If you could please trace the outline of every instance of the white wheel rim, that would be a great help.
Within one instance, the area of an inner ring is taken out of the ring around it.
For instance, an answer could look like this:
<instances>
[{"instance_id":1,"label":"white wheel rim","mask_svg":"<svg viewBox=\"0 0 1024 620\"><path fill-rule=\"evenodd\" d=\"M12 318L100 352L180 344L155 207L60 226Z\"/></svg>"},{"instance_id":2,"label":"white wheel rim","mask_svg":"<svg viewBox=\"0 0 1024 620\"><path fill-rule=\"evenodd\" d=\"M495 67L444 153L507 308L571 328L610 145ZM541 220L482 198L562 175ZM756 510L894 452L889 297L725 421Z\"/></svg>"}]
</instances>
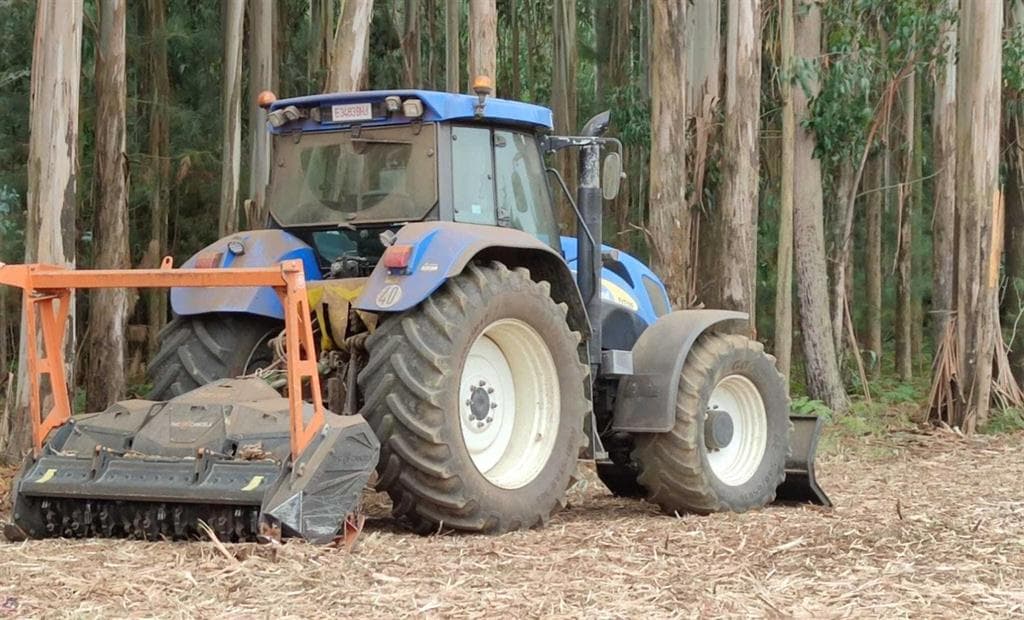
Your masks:
<instances>
[{"instance_id":1,"label":"white wheel rim","mask_svg":"<svg viewBox=\"0 0 1024 620\"><path fill-rule=\"evenodd\" d=\"M464 443L475 466L490 483L505 489L520 489L536 478L551 457L559 427L560 411L557 369L550 351L540 334L526 323L516 319L502 319L487 326L472 345L462 371L459 390L459 417Z\"/></svg>"},{"instance_id":2,"label":"white wheel rim","mask_svg":"<svg viewBox=\"0 0 1024 620\"><path fill-rule=\"evenodd\" d=\"M724 447L713 449L705 445L707 458L712 471L719 480L728 486L739 486L750 480L758 469L767 448L767 417L764 403L756 386L748 379L740 375L728 375L716 385L709 400L705 423L715 410L726 412L731 420L733 430L731 439Z\"/></svg>"}]
</instances>

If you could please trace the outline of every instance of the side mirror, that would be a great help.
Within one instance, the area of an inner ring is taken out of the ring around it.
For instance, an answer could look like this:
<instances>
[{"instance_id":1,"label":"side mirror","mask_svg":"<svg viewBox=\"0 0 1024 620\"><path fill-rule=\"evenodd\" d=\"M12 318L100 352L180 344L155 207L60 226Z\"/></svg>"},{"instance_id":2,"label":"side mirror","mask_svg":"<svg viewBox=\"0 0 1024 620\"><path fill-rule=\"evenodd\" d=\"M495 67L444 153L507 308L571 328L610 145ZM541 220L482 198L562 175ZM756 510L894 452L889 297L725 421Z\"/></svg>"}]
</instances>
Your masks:
<instances>
[{"instance_id":1,"label":"side mirror","mask_svg":"<svg viewBox=\"0 0 1024 620\"><path fill-rule=\"evenodd\" d=\"M622 165L620 153L615 152L610 152L605 156L602 169L602 175L601 182L603 197L607 200L613 200L619 193L622 174Z\"/></svg>"}]
</instances>

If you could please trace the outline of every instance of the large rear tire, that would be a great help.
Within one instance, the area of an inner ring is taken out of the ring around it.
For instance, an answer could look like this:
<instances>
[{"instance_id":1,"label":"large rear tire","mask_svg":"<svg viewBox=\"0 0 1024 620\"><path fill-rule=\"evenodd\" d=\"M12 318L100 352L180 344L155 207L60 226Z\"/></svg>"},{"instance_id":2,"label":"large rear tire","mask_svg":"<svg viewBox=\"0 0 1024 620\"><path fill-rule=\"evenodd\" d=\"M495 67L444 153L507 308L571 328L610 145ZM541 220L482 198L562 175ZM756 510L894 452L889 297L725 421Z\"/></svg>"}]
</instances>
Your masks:
<instances>
[{"instance_id":1,"label":"large rear tire","mask_svg":"<svg viewBox=\"0 0 1024 620\"><path fill-rule=\"evenodd\" d=\"M283 323L277 320L248 314L224 313L212 313L200 315L174 318L161 333L159 353L149 363L148 372L152 385L148 398L155 400L167 400L218 379L235 377L250 373L273 362L273 353L266 344L283 329Z\"/></svg>"},{"instance_id":2,"label":"large rear tire","mask_svg":"<svg viewBox=\"0 0 1024 620\"><path fill-rule=\"evenodd\" d=\"M633 457L639 467L638 484L648 491L647 499L669 513L689 512L703 514L722 511L741 512L763 506L774 500L777 486L782 482L789 448L789 403L785 381L776 369L773 358L765 354L761 344L741 336L704 334L690 351L680 376L675 427L667 433L637 435Z\"/></svg>"},{"instance_id":3,"label":"large rear tire","mask_svg":"<svg viewBox=\"0 0 1024 620\"><path fill-rule=\"evenodd\" d=\"M416 308L382 322L367 342L368 362L357 378L364 403L361 412L382 443L377 488L390 493L394 515L417 532L428 533L443 528L493 533L532 527L545 522L562 506L584 441L583 424L591 406L587 397L588 368L580 359L581 336L566 325L567 307L551 300L548 283L534 283L526 269L510 270L499 262L472 264Z\"/></svg>"}]
</instances>

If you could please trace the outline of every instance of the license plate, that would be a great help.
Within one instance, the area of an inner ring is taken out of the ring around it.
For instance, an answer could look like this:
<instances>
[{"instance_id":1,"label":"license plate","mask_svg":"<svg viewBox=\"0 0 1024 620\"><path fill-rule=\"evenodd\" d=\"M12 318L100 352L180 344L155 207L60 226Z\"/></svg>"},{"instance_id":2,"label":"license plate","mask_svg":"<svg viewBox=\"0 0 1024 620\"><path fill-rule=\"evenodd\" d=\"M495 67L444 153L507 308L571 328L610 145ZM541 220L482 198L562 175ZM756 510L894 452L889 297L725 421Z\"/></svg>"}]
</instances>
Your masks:
<instances>
[{"instance_id":1,"label":"license plate","mask_svg":"<svg viewBox=\"0 0 1024 620\"><path fill-rule=\"evenodd\" d=\"M369 103L359 103L355 104L333 105L331 109L331 117L333 122L339 123L370 120L373 118L371 104Z\"/></svg>"}]
</instances>

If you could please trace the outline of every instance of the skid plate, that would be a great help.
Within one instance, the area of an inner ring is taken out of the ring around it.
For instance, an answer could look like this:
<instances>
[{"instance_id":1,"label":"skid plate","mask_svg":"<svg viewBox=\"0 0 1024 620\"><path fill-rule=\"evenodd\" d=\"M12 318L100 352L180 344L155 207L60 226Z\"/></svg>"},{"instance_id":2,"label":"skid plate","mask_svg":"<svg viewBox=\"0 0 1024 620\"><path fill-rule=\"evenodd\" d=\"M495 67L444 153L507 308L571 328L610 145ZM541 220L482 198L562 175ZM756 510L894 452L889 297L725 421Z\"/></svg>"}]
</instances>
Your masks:
<instances>
[{"instance_id":1,"label":"skid plate","mask_svg":"<svg viewBox=\"0 0 1024 620\"><path fill-rule=\"evenodd\" d=\"M786 460L785 471L786 476L784 482L777 487L776 502L789 503L806 503L830 507L834 505L817 481L814 468L815 455L821 427L821 420L817 416L797 414L789 414L793 429L790 445L790 454Z\"/></svg>"}]
</instances>

